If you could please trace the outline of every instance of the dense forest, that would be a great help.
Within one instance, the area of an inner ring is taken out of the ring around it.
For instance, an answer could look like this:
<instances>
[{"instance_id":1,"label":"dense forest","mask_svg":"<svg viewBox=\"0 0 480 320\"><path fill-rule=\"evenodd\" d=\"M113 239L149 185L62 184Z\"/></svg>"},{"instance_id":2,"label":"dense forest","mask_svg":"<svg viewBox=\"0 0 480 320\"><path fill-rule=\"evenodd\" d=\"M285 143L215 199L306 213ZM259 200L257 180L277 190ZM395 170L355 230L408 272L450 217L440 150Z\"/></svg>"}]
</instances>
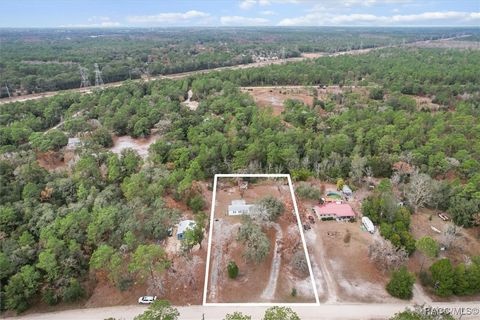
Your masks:
<instances>
[{"instance_id":1,"label":"dense forest","mask_svg":"<svg viewBox=\"0 0 480 320\"><path fill-rule=\"evenodd\" d=\"M163 268L168 265L163 252L156 251L150 244L167 237L168 228L177 222L180 213L166 205L161 195L170 195L199 213L204 206L196 181L210 180L215 173L242 172L290 173L296 181L313 177L329 181L341 178L360 185L364 176L388 179L368 202L369 208L380 208L393 183L401 190L408 207L392 210L391 220L371 215L375 223L382 224L382 235L412 253L416 248L408 231L412 209L427 207L448 211L457 225L471 227L480 223L480 96L478 90L480 79L480 53L476 51L458 51L439 49L383 49L364 55L335 57L248 70L223 71L176 80L141 82L126 81L124 85L88 94L64 94L45 99L0 105L0 279L2 286L2 309L24 310L39 298L49 304L74 301L87 294L85 283L95 277L90 271L101 269L107 273L112 284L123 291L140 278L145 278L142 269L149 258ZM237 86L264 85L269 84L362 86L370 93L365 97L349 91L331 95L324 101L316 99L312 108L296 100L288 100L281 116L274 116L269 108L258 108L250 95L241 92ZM120 156L108 151L112 144L112 135L148 136L153 129L160 137L150 148L148 157L143 159L132 150L125 150ZM80 137L82 146L76 150L76 160L64 171L47 171L38 164L37 157L46 152L63 154L70 137ZM414 180L420 178L427 182L431 198L419 199L409 196ZM441 107L437 110L419 110L413 95L430 97ZM192 111L183 104L189 88L200 102L198 110ZM395 163L407 163L414 171L404 172L395 169ZM398 230L390 228L399 221L403 224ZM63 125L50 130L63 119Z\"/></svg>"},{"instance_id":2,"label":"dense forest","mask_svg":"<svg viewBox=\"0 0 480 320\"><path fill-rule=\"evenodd\" d=\"M239 28L203 29L154 29L149 31L134 29L88 29L63 29L41 30L4 29L0 30L0 40L2 44L0 68L0 97L11 95L78 88L81 82L79 67L87 68L90 83L95 84L94 64L98 63L104 82L111 82L142 77L148 75L168 74L248 63L262 59L269 59L295 57L305 52L333 52L401 44L415 41L444 38L466 33L475 35L479 30L471 29L434 28L430 29L387 29L363 28L359 29L343 28Z\"/></svg>"}]
</instances>

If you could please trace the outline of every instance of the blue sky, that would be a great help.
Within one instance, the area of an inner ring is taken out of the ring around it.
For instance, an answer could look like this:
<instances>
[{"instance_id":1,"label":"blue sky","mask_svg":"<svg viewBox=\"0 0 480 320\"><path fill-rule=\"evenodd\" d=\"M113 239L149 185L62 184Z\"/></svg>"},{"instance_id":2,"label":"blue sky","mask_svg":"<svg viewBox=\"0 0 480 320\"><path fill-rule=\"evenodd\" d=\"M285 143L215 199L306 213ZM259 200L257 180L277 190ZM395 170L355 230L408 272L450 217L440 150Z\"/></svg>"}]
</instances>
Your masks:
<instances>
[{"instance_id":1,"label":"blue sky","mask_svg":"<svg viewBox=\"0 0 480 320\"><path fill-rule=\"evenodd\" d=\"M185 26L394 26L480 26L480 0L439 0L435 1L423 0L254 0L189 0L150 1L146 0L22 0L0 0L1 7L0 16L0 27L160 27Z\"/></svg>"}]
</instances>

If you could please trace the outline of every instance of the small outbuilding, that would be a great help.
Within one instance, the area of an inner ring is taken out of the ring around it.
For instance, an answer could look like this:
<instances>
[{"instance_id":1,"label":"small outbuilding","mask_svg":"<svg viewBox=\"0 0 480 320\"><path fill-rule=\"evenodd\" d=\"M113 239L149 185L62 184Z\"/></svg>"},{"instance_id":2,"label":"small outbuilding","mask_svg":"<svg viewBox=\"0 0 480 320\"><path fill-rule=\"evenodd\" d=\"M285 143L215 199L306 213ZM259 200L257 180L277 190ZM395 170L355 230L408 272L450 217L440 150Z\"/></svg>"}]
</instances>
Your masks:
<instances>
[{"instance_id":1,"label":"small outbuilding","mask_svg":"<svg viewBox=\"0 0 480 320\"><path fill-rule=\"evenodd\" d=\"M243 200L232 200L231 204L228 207L228 215L233 216L238 215L249 214L251 211L253 206L252 204L248 204Z\"/></svg>"},{"instance_id":2,"label":"small outbuilding","mask_svg":"<svg viewBox=\"0 0 480 320\"><path fill-rule=\"evenodd\" d=\"M375 232L375 228L373 223L368 217L364 216L363 218L362 216L362 223L366 230L372 234Z\"/></svg>"},{"instance_id":3,"label":"small outbuilding","mask_svg":"<svg viewBox=\"0 0 480 320\"><path fill-rule=\"evenodd\" d=\"M177 233L176 232L177 238L178 240L182 240L184 239L184 235L187 230L191 230L196 226L195 221L191 220L183 220L178 224Z\"/></svg>"},{"instance_id":4,"label":"small outbuilding","mask_svg":"<svg viewBox=\"0 0 480 320\"><path fill-rule=\"evenodd\" d=\"M355 213L349 204L341 203L330 202L320 206L315 206L313 209L319 219L327 219L346 220L350 220L355 218Z\"/></svg>"}]
</instances>

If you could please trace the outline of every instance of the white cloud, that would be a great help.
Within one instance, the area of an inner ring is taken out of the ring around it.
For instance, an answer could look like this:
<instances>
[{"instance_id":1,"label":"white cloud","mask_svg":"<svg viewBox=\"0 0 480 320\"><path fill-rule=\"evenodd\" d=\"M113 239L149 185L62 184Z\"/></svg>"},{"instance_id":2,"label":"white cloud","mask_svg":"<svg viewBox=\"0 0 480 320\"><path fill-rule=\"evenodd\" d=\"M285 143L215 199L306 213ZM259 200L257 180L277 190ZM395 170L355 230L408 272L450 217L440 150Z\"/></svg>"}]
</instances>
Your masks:
<instances>
[{"instance_id":1,"label":"white cloud","mask_svg":"<svg viewBox=\"0 0 480 320\"><path fill-rule=\"evenodd\" d=\"M359 6L365 6L367 7L376 5L389 4L409 3L413 0L336 0L335 3L339 3L343 5L348 7Z\"/></svg>"},{"instance_id":2,"label":"white cloud","mask_svg":"<svg viewBox=\"0 0 480 320\"><path fill-rule=\"evenodd\" d=\"M128 16L127 21L134 24L159 23L180 24L192 22L194 20L200 23L204 23L204 20L210 17L210 14L202 11L191 10L183 13L182 12L160 13L155 15L135 16Z\"/></svg>"},{"instance_id":3,"label":"white cloud","mask_svg":"<svg viewBox=\"0 0 480 320\"><path fill-rule=\"evenodd\" d=\"M224 25L245 26L252 26L267 25L270 21L270 20L262 18L256 18L240 16L222 16L220 19L221 24Z\"/></svg>"},{"instance_id":4,"label":"white cloud","mask_svg":"<svg viewBox=\"0 0 480 320\"><path fill-rule=\"evenodd\" d=\"M269 10L264 10L266 11L261 11L260 14L268 16L276 15L276 12Z\"/></svg>"},{"instance_id":5,"label":"white cloud","mask_svg":"<svg viewBox=\"0 0 480 320\"><path fill-rule=\"evenodd\" d=\"M122 25L120 23L115 21L111 21L110 17L102 16L93 16L87 19L88 23L74 24L63 25L59 27L72 28L103 28L118 27Z\"/></svg>"},{"instance_id":6,"label":"white cloud","mask_svg":"<svg viewBox=\"0 0 480 320\"><path fill-rule=\"evenodd\" d=\"M476 21L480 22L480 12L460 12L456 11L436 12L427 12L418 14L385 16L379 16L371 14L344 14L338 15L327 12L316 11L303 16L284 19L277 24L283 26L313 26L336 25L426 25L437 22L448 22L452 24L463 24Z\"/></svg>"},{"instance_id":7,"label":"white cloud","mask_svg":"<svg viewBox=\"0 0 480 320\"><path fill-rule=\"evenodd\" d=\"M257 1L255 0L243 0L239 5L240 8L244 10L247 10L255 6Z\"/></svg>"},{"instance_id":8,"label":"white cloud","mask_svg":"<svg viewBox=\"0 0 480 320\"><path fill-rule=\"evenodd\" d=\"M310 0L244 0L239 3L239 7L244 10L248 10L252 8L257 5L262 6L269 6L275 3L294 3L307 2Z\"/></svg>"}]
</instances>

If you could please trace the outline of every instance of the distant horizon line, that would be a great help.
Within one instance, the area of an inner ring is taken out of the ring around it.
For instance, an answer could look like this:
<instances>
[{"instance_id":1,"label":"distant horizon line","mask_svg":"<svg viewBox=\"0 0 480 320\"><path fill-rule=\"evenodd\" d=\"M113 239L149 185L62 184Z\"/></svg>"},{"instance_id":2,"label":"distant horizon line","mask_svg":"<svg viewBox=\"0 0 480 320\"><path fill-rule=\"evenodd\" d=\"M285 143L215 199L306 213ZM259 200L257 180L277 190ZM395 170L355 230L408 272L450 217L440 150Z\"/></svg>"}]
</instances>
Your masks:
<instances>
[{"instance_id":1,"label":"distant horizon line","mask_svg":"<svg viewBox=\"0 0 480 320\"><path fill-rule=\"evenodd\" d=\"M132 29L187 29L192 28L215 29L259 28L275 28L284 29L307 28L388 28L392 29L397 28L426 28L424 29L433 28L469 28L480 29L480 26L476 25L434 25L430 26L420 25L406 25L402 26L382 25L364 25L360 26L352 25L340 25L306 26L276 26L272 25L264 26L257 26L253 25L249 26L207 26L198 25L194 26L153 26L149 27L145 26L121 26L99 27L58 26L56 27L46 27L36 26L20 27L0 26L0 29L56 29L79 30L109 30Z\"/></svg>"}]
</instances>

